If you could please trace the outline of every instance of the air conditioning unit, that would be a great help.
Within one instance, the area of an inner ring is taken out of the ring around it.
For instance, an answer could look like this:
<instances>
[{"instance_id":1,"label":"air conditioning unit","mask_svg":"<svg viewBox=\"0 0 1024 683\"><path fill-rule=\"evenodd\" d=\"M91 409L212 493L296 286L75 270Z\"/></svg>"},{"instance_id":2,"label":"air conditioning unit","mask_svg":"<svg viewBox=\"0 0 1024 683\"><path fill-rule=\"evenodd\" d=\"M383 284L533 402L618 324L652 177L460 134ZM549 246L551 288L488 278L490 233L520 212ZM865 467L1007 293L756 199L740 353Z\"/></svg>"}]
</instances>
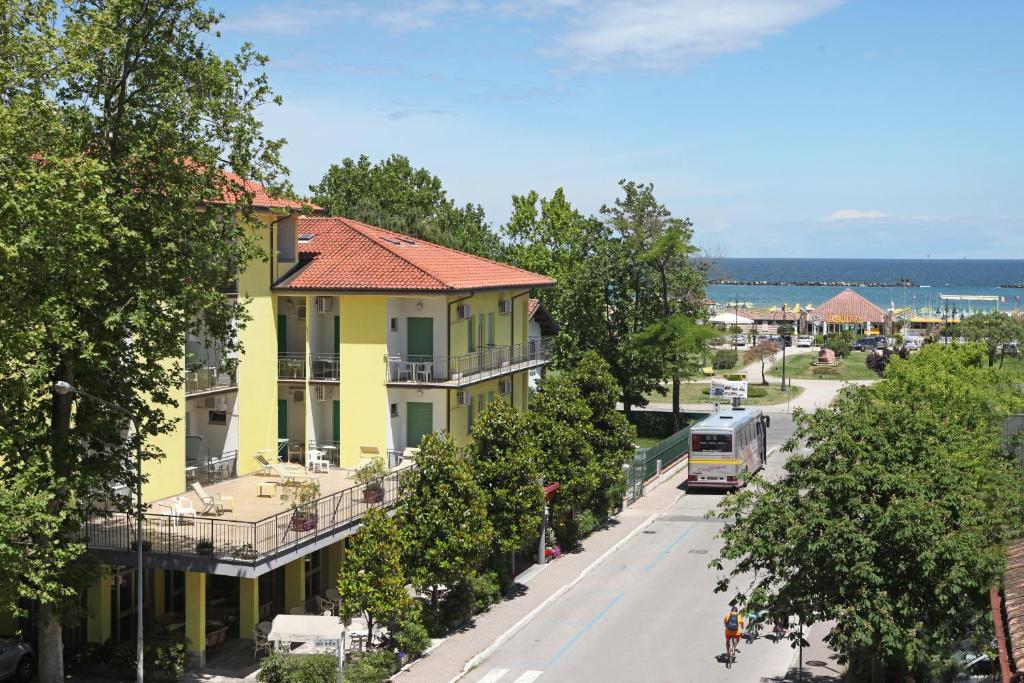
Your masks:
<instances>
[{"instance_id":1,"label":"air conditioning unit","mask_svg":"<svg viewBox=\"0 0 1024 683\"><path fill-rule=\"evenodd\" d=\"M322 314L326 313L331 310L331 297L315 297L315 309L318 314Z\"/></svg>"},{"instance_id":2,"label":"air conditioning unit","mask_svg":"<svg viewBox=\"0 0 1024 683\"><path fill-rule=\"evenodd\" d=\"M295 403L304 403L304 391L298 390L293 393L293 399Z\"/></svg>"},{"instance_id":3,"label":"air conditioning unit","mask_svg":"<svg viewBox=\"0 0 1024 683\"><path fill-rule=\"evenodd\" d=\"M327 395L328 393L327 388L321 385L314 385L315 400L322 402L327 400Z\"/></svg>"},{"instance_id":4,"label":"air conditioning unit","mask_svg":"<svg viewBox=\"0 0 1024 683\"><path fill-rule=\"evenodd\" d=\"M506 395L510 395L512 392L512 380L508 378L499 380L498 385L498 390L499 394Z\"/></svg>"},{"instance_id":5,"label":"air conditioning unit","mask_svg":"<svg viewBox=\"0 0 1024 683\"><path fill-rule=\"evenodd\" d=\"M504 300L499 300L498 304L499 312L504 315L508 315L512 314L513 310L513 301L510 299L502 299Z\"/></svg>"},{"instance_id":6,"label":"air conditioning unit","mask_svg":"<svg viewBox=\"0 0 1024 683\"><path fill-rule=\"evenodd\" d=\"M307 309L305 304L300 304L296 309L296 315L299 320L306 320L306 315Z\"/></svg>"},{"instance_id":7,"label":"air conditioning unit","mask_svg":"<svg viewBox=\"0 0 1024 683\"><path fill-rule=\"evenodd\" d=\"M460 390L456 392L456 404L459 406L469 406L471 403L471 395L466 391Z\"/></svg>"},{"instance_id":8,"label":"air conditioning unit","mask_svg":"<svg viewBox=\"0 0 1024 683\"><path fill-rule=\"evenodd\" d=\"M456 309L457 315L458 320L467 320L471 318L472 314L472 308L471 304L458 304Z\"/></svg>"}]
</instances>

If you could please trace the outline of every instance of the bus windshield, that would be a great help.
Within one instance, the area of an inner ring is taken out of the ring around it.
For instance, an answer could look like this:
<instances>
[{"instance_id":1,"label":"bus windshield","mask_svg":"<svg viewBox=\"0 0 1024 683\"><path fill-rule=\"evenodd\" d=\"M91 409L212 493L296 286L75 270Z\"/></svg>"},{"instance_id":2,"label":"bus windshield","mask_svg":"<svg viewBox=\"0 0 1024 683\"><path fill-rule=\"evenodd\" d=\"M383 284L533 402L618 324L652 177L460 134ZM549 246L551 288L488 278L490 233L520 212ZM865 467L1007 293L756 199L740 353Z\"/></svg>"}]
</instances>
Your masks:
<instances>
[{"instance_id":1,"label":"bus windshield","mask_svg":"<svg viewBox=\"0 0 1024 683\"><path fill-rule=\"evenodd\" d=\"M723 434L695 433L691 435L691 450L694 452L709 452L732 453L732 436L729 434Z\"/></svg>"}]
</instances>

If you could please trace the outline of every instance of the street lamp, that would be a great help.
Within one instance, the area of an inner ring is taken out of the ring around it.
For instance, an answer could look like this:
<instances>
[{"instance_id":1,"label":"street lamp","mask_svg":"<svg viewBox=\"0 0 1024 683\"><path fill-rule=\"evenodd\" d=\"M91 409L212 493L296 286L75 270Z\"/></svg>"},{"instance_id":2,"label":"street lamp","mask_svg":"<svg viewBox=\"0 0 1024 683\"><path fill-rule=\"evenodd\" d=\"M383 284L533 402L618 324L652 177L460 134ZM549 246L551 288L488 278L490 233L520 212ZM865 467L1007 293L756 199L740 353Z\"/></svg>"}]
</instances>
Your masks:
<instances>
[{"instance_id":1,"label":"street lamp","mask_svg":"<svg viewBox=\"0 0 1024 683\"><path fill-rule=\"evenodd\" d=\"M141 447L136 454L137 477L136 488L136 528L137 562L136 585L137 635L136 641L137 653L137 662L136 679L137 683L143 683L144 678L143 663L144 638L143 629L143 601L144 597L143 586L143 544L142 540L143 530L142 501L142 461ZM86 392L66 381L61 380L56 382L51 386L54 393L61 396L72 394L76 394L128 416L129 428L132 432L136 431L135 419L131 411L117 404L101 399Z\"/></svg>"},{"instance_id":2,"label":"street lamp","mask_svg":"<svg viewBox=\"0 0 1024 683\"><path fill-rule=\"evenodd\" d=\"M782 371L781 390L786 392L786 349L787 343L784 335L780 335L782 346ZM782 307L783 313L783 323L786 329L789 329L789 326L787 316L787 304L784 303Z\"/></svg>"}]
</instances>

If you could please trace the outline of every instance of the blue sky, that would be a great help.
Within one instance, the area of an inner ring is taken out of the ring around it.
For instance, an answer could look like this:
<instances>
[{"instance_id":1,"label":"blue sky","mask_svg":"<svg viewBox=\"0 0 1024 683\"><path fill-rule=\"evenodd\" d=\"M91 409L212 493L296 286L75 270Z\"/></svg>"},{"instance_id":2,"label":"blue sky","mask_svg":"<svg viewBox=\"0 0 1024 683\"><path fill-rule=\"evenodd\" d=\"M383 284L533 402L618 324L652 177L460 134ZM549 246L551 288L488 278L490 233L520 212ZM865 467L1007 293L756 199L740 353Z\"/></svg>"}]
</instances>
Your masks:
<instances>
[{"instance_id":1,"label":"blue sky","mask_svg":"<svg viewBox=\"0 0 1024 683\"><path fill-rule=\"evenodd\" d=\"M675 214L693 219L698 244L722 256L1024 257L1024 43L1020 40L1024 3L1016 1L886 0L530 0L512 1L440 0L312 3L281 0L216 3L225 16L220 51L249 40L271 57L270 82L286 103L263 112L269 133L289 140L284 156L297 190L317 181L332 162L364 153L375 159L399 152L438 175L456 201L481 203L494 226L507 220L513 195L535 189L545 196L561 185L574 205L589 213L614 200L620 177L655 183L657 195Z\"/></svg>"}]
</instances>

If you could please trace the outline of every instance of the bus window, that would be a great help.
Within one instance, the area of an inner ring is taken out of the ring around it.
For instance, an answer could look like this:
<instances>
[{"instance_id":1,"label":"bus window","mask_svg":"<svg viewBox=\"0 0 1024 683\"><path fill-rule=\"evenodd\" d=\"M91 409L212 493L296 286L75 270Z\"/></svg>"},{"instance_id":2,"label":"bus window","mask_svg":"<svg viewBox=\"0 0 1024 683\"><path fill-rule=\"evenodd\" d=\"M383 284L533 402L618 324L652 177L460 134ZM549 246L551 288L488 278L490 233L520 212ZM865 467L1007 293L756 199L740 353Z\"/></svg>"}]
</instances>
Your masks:
<instances>
[{"instance_id":1,"label":"bus window","mask_svg":"<svg viewBox=\"0 0 1024 683\"><path fill-rule=\"evenodd\" d=\"M699 434L695 433L691 435L691 450L694 452L709 452L732 453L732 436L728 434Z\"/></svg>"}]
</instances>

